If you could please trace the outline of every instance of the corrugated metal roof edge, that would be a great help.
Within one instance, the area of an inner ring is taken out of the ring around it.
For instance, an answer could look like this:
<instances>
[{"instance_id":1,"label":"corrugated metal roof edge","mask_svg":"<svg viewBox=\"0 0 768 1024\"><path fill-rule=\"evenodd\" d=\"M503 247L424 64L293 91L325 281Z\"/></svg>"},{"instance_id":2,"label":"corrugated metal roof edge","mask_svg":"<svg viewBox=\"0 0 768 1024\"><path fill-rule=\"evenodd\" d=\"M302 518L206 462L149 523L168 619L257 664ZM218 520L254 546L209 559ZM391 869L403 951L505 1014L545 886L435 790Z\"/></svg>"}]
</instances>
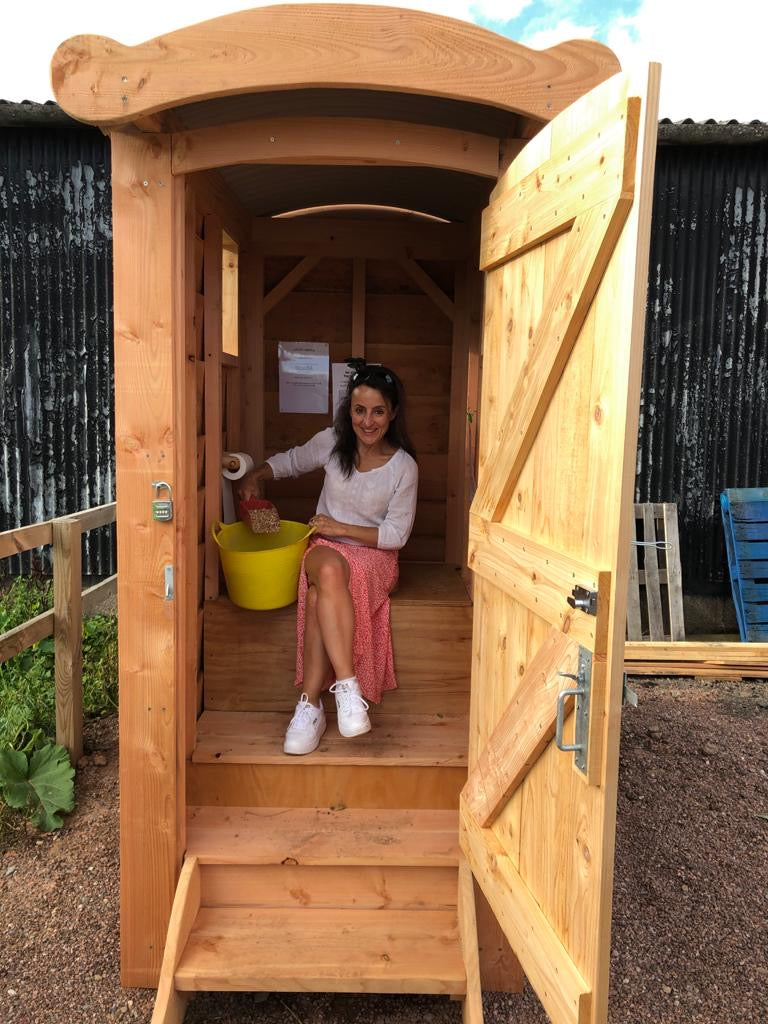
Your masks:
<instances>
[{"instance_id":1,"label":"corrugated metal roof edge","mask_svg":"<svg viewBox=\"0 0 768 1024\"><path fill-rule=\"evenodd\" d=\"M0 99L0 127L14 127L40 125L73 126L81 123L72 118L53 100L41 103L26 100L19 102L8 101Z\"/></svg>"},{"instance_id":2,"label":"corrugated metal roof edge","mask_svg":"<svg viewBox=\"0 0 768 1024\"><path fill-rule=\"evenodd\" d=\"M689 119L675 121L665 118L658 123L658 142L663 143L688 144L750 144L768 141L768 123L757 120L746 122L732 120L719 122L714 120L696 121ZM27 100L16 102L0 99L0 127L10 127L26 125L76 125L81 124L64 112L55 101L50 100L42 103Z\"/></svg>"}]
</instances>

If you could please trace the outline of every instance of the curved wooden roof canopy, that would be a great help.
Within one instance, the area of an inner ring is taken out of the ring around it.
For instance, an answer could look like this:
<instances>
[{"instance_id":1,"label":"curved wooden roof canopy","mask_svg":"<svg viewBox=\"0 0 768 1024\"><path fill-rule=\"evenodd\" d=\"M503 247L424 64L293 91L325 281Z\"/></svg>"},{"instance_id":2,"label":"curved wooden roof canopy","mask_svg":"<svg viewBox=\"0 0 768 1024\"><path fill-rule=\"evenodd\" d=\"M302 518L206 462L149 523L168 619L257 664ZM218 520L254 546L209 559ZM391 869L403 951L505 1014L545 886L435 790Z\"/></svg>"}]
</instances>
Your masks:
<instances>
[{"instance_id":1,"label":"curved wooden roof canopy","mask_svg":"<svg viewBox=\"0 0 768 1024\"><path fill-rule=\"evenodd\" d=\"M266 178L253 192L260 196L259 215L285 210L285 187L272 203L262 187L269 180L286 185L292 168L283 166L284 175L269 174L269 164L359 165L357 171L371 170L371 164L392 166L386 203L417 208L423 191L431 212L460 220L478 201L478 174L489 182L489 142L495 147L499 138L528 137L578 97L619 70L619 63L609 49L592 41L568 41L544 51L534 51L480 27L445 17L398 8L326 4L257 8L203 22L131 47L100 36L76 36L61 44L52 60L52 84L59 105L76 119L103 127L129 126L186 133L174 149L188 161L178 172L218 164L200 162L204 143L216 126L231 125L231 150L222 149L222 164L231 166L230 183ZM328 145L296 158L296 145L272 156L263 140L276 141L268 118L317 118L318 134L324 143L319 118L339 118L336 142L328 134ZM436 164L452 183L453 198L442 212L422 185L429 150L446 155ZM377 151L358 129L345 132L342 119L374 119L381 133L391 130ZM287 208L339 201L341 178L329 192L316 187L310 196L297 195ZM413 124L437 126L421 151L402 144L408 126L411 140L419 142ZM254 128L245 137L256 137L262 124L262 143L250 156L242 151L243 128ZM366 154L350 152L349 139L368 147ZM347 183L355 177L351 167L345 167ZM401 147L388 156L388 141ZM381 197L371 193L369 202L381 202Z\"/></svg>"}]
</instances>

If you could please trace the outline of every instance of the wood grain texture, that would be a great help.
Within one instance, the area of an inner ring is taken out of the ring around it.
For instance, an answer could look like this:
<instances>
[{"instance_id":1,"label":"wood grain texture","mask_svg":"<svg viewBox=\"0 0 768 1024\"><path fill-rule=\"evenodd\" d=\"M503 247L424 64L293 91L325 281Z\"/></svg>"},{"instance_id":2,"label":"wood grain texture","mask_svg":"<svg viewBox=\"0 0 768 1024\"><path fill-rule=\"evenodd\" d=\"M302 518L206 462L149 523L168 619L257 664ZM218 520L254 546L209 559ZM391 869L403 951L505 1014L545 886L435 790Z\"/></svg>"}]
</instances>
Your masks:
<instances>
[{"instance_id":1,"label":"wood grain texture","mask_svg":"<svg viewBox=\"0 0 768 1024\"><path fill-rule=\"evenodd\" d=\"M264 256L294 256L301 254L347 259L371 256L371 231L375 230L375 259L397 260L406 256L419 260L448 260L465 258L469 239L466 225L428 222L413 223L409 220L372 222L352 217L325 219L324 218L252 218L252 242Z\"/></svg>"},{"instance_id":2,"label":"wood grain texture","mask_svg":"<svg viewBox=\"0 0 768 1024\"><path fill-rule=\"evenodd\" d=\"M578 643L553 628L546 642L533 657L520 681L513 699L505 710L473 768L462 794L467 808L483 829L489 827L554 736L558 692L573 685L563 678L564 673L576 674L578 661Z\"/></svg>"},{"instance_id":3,"label":"wood grain texture","mask_svg":"<svg viewBox=\"0 0 768 1024\"><path fill-rule=\"evenodd\" d=\"M205 216L204 229L204 353L205 379L204 402L205 454L205 600L210 601L219 596L220 566L218 549L211 531L212 524L221 520L221 498L222 411L223 390L222 385L222 267L223 239L221 221L215 214Z\"/></svg>"},{"instance_id":4,"label":"wood grain texture","mask_svg":"<svg viewBox=\"0 0 768 1024\"><path fill-rule=\"evenodd\" d=\"M367 734L358 737L352 742L339 734L334 715L329 710L327 731L316 750L301 757L302 765L367 765L394 766L411 765L460 767L466 765L467 730L465 717L405 714L383 717ZM231 712L205 711L198 721L196 746L192 759L193 763L281 765L288 766L296 759L282 752L282 739L286 725L286 716L280 713L264 712Z\"/></svg>"},{"instance_id":5,"label":"wood grain texture","mask_svg":"<svg viewBox=\"0 0 768 1024\"><path fill-rule=\"evenodd\" d=\"M589 769L586 777L574 769L573 758L549 742L489 829L481 829L465 811L466 832L474 828L475 857L467 854L504 929L552 1020L605 1024L607 1007L612 869L627 576L631 490L642 335L638 328L644 306L640 285L647 270L647 175L655 99L648 114L643 96L622 79L594 92L557 117L517 157L491 200L509 230L489 264L483 352L483 392L480 421L479 486L506 487L506 501L484 504L478 540L499 562L494 572L476 576L470 751L470 774L553 626L559 626L568 579L563 575L549 613L540 600L560 573L559 559L572 560L596 577L599 600L607 603L585 629L595 631L589 735ZM640 189L584 306L575 338L540 411L528 452L509 462L517 480L499 480L499 440L515 404L514 387L527 376L532 410L541 394L530 370L540 341L556 350L562 339L550 307L558 286L572 272L574 231L555 218L599 207L599 139L610 138L619 194ZM569 163L595 168L594 191L578 187L578 175L547 182L548 169L566 169ZM519 543L494 551L490 537L497 528L536 546L537 555L523 568ZM513 233L526 223L536 224L536 245ZM575 616L566 630L570 639L582 642ZM537 168L545 173L541 197L535 193ZM572 738L573 716L565 724L565 742ZM514 188L526 182L522 197Z\"/></svg>"},{"instance_id":6,"label":"wood grain texture","mask_svg":"<svg viewBox=\"0 0 768 1024\"><path fill-rule=\"evenodd\" d=\"M173 134L173 172L179 174L238 164L380 165L434 167L495 179L498 172L498 140L490 136L431 125L366 118L306 116L270 118L211 126Z\"/></svg>"},{"instance_id":7,"label":"wood grain texture","mask_svg":"<svg viewBox=\"0 0 768 1024\"><path fill-rule=\"evenodd\" d=\"M120 686L121 889L121 972L125 984L156 986L175 887L177 865L176 706L175 612L173 603L164 600L164 566L177 563L175 526L151 520L152 479L166 479L177 491L173 377L174 365L174 272L179 272L172 249L176 183L170 174L170 146L167 139L112 132L112 152L115 298L115 406L117 519Z\"/></svg>"},{"instance_id":8,"label":"wood grain texture","mask_svg":"<svg viewBox=\"0 0 768 1024\"><path fill-rule=\"evenodd\" d=\"M189 997L175 988L174 975L200 908L201 896L201 884L200 869L196 858L188 856L181 870L172 908L164 950L157 995L152 1016L151 1024L182 1024L184 1018Z\"/></svg>"},{"instance_id":9,"label":"wood grain texture","mask_svg":"<svg viewBox=\"0 0 768 1024\"><path fill-rule=\"evenodd\" d=\"M476 26L435 15L391 8L344 5L288 5L277 8L255 9L210 20L131 47L100 36L77 36L60 45L52 60L52 81L57 102L75 118L97 124L124 124L180 104L245 92L320 87L403 91L485 103L547 121L582 94L617 71L619 63L608 49L594 42L568 42L539 53Z\"/></svg>"},{"instance_id":10,"label":"wood grain texture","mask_svg":"<svg viewBox=\"0 0 768 1024\"><path fill-rule=\"evenodd\" d=\"M54 632L55 617L53 608L0 635L0 664L6 661Z\"/></svg>"},{"instance_id":11,"label":"wood grain texture","mask_svg":"<svg viewBox=\"0 0 768 1024\"><path fill-rule=\"evenodd\" d=\"M207 906L302 907L320 909L329 908L411 910L422 909L455 910L457 899L456 866L431 868L388 865L317 865L293 864L289 862L276 865L206 864L201 866L202 903Z\"/></svg>"},{"instance_id":12,"label":"wood grain texture","mask_svg":"<svg viewBox=\"0 0 768 1024\"><path fill-rule=\"evenodd\" d=\"M187 776L187 802L191 805L214 804L219 806L288 807L365 807L373 809L453 809L458 807L459 793L466 780L466 767L430 767L391 766L384 773L378 765L306 765L299 758L287 765L271 764L189 764ZM275 737L278 744L282 741L282 731Z\"/></svg>"},{"instance_id":13,"label":"wood grain texture","mask_svg":"<svg viewBox=\"0 0 768 1024\"><path fill-rule=\"evenodd\" d=\"M462 849L476 879L517 954L525 973L551 1019L559 1024L589 1024L591 1009L591 992L584 978L578 972L555 930L533 898L522 879L493 835L481 831L474 819L462 812L460 833Z\"/></svg>"},{"instance_id":14,"label":"wood grain texture","mask_svg":"<svg viewBox=\"0 0 768 1024\"><path fill-rule=\"evenodd\" d=\"M175 984L180 990L387 992L464 994L465 978L458 942L456 911L448 910L363 910L296 908L202 907L175 975Z\"/></svg>"},{"instance_id":15,"label":"wood grain texture","mask_svg":"<svg viewBox=\"0 0 768 1024\"><path fill-rule=\"evenodd\" d=\"M189 854L196 856L201 864L295 864L308 866L375 865L436 867L455 867L458 862L458 814L447 810L413 811L374 811L363 809L289 808L234 808L190 807L188 811Z\"/></svg>"},{"instance_id":16,"label":"wood grain texture","mask_svg":"<svg viewBox=\"0 0 768 1024\"><path fill-rule=\"evenodd\" d=\"M0 559L5 558L34 549L34 548L52 544L53 540L51 521L2 532L0 536Z\"/></svg>"},{"instance_id":17,"label":"wood grain texture","mask_svg":"<svg viewBox=\"0 0 768 1024\"><path fill-rule=\"evenodd\" d=\"M428 713L465 714L469 687L472 616L467 592L459 573L448 565L402 565L400 584L391 599L391 619L398 689L385 695L381 705L372 708L377 716ZM212 710L255 711L291 711L297 694L291 684L295 676L295 606L271 612L250 612L232 605L226 598L206 605L205 635L206 707Z\"/></svg>"},{"instance_id":18,"label":"wood grain texture","mask_svg":"<svg viewBox=\"0 0 768 1024\"><path fill-rule=\"evenodd\" d=\"M467 980L466 991L462 1007L462 1024L483 1024L483 1010L478 947L478 932L475 908L474 881L471 870L463 854L459 860L458 883L458 917L460 942Z\"/></svg>"},{"instance_id":19,"label":"wood grain texture","mask_svg":"<svg viewBox=\"0 0 768 1024\"><path fill-rule=\"evenodd\" d=\"M69 751L72 764L76 765L83 752L82 609L82 574L81 529L78 522L67 519L53 522L54 612L56 718L56 741Z\"/></svg>"}]
</instances>

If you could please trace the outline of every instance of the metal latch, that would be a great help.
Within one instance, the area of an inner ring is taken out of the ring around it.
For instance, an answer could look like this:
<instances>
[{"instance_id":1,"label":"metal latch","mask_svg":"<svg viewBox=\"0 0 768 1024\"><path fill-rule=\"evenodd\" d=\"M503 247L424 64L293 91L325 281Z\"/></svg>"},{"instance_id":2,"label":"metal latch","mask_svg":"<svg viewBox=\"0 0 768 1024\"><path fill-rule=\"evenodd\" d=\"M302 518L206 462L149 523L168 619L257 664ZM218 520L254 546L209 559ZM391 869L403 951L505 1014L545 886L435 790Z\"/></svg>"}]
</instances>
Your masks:
<instances>
[{"instance_id":1,"label":"metal latch","mask_svg":"<svg viewBox=\"0 0 768 1024\"><path fill-rule=\"evenodd\" d=\"M574 680L578 686L561 691L558 695L557 701L555 742L559 749L566 752L574 752L574 763L579 770L586 774L587 768L589 721L591 689L592 654L587 648L579 647L578 674L558 673L562 676ZM575 711L575 735L573 744L564 744L563 735L566 699L570 696L574 696L576 700Z\"/></svg>"},{"instance_id":2,"label":"metal latch","mask_svg":"<svg viewBox=\"0 0 768 1024\"><path fill-rule=\"evenodd\" d=\"M166 565L164 571L164 578L165 586L164 599L171 602L174 598L174 569L173 565Z\"/></svg>"},{"instance_id":3,"label":"metal latch","mask_svg":"<svg viewBox=\"0 0 768 1024\"><path fill-rule=\"evenodd\" d=\"M171 485L165 481L153 481L152 484L156 496L152 502L152 517L154 521L165 522L170 522L173 518L173 505ZM163 491L167 491L167 498L161 499L159 496Z\"/></svg>"},{"instance_id":4,"label":"metal latch","mask_svg":"<svg viewBox=\"0 0 768 1024\"><path fill-rule=\"evenodd\" d=\"M581 610L590 615L597 616L597 606L598 592L588 590L578 585L573 588L571 596L567 598L567 602L570 607Z\"/></svg>"}]
</instances>

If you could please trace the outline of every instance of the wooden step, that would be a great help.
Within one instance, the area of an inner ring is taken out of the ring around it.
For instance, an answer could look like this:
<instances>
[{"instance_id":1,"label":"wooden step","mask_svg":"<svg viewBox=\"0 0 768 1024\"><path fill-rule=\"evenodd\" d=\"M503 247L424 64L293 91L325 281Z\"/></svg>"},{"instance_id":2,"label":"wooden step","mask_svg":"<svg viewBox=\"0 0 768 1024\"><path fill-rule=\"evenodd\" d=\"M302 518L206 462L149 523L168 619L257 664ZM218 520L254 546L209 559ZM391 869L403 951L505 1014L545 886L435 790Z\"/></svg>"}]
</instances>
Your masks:
<instances>
[{"instance_id":1,"label":"wooden step","mask_svg":"<svg viewBox=\"0 0 768 1024\"><path fill-rule=\"evenodd\" d=\"M391 600L391 619L398 689L385 695L378 714L423 713L463 713L467 712L471 659L472 606L460 573L450 565L422 563L401 566L400 583ZM269 612L253 612L236 607L224 597L206 603L204 614L204 701L206 709L240 711L289 711L296 699L292 684L295 672L296 606Z\"/></svg>"},{"instance_id":2,"label":"wooden step","mask_svg":"<svg viewBox=\"0 0 768 1024\"><path fill-rule=\"evenodd\" d=\"M283 754L282 747L288 715L268 712L227 712L205 711L197 722L197 743L191 760L197 764L254 764L302 767L314 765L438 766L467 768L468 726L465 716L414 715L382 716L374 720L371 732L349 740L339 734L334 715L328 714L328 728L317 750L301 757Z\"/></svg>"},{"instance_id":3,"label":"wooden step","mask_svg":"<svg viewBox=\"0 0 768 1024\"><path fill-rule=\"evenodd\" d=\"M187 820L187 856L196 856L200 864L252 864L336 865L456 866L458 862L458 813L447 810L400 810L376 811L365 809L265 808L201 806L189 808Z\"/></svg>"},{"instance_id":4,"label":"wooden step","mask_svg":"<svg viewBox=\"0 0 768 1024\"><path fill-rule=\"evenodd\" d=\"M286 991L465 994L466 978L459 945L457 914L452 910L272 909L241 907L202 907L198 912L174 975L175 989L182 991Z\"/></svg>"}]
</instances>

